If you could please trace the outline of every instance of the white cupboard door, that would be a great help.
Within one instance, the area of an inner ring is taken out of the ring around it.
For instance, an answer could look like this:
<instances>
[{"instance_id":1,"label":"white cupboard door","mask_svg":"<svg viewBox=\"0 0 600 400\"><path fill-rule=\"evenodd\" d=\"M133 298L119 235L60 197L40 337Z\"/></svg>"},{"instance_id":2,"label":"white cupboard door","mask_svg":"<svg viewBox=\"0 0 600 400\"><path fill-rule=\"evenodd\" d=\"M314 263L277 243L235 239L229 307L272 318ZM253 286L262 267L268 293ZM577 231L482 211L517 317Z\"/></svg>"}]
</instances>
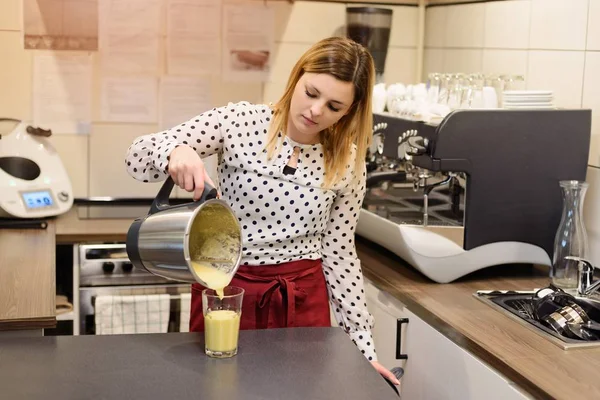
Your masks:
<instances>
[{"instance_id":1,"label":"white cupboard door","mask_svg":"<svg viewBox=\"0 0 600 400\"><path fill-rule=\"evenodd\" d=\"M398 319L405 317L405 308L400 302L393 298L388 294L380 290L369 280L365 280L365 289L367 306L369 311L374 316L374 327L372 330L378 361L384 366L389 369L404 366L404 360L396 358ZM406 330L406 324L403 324L402 330ZM404 331L402 334L402 340L404 340ZM403 354L405 348L401 346Z\"/></svg>"},{"instance_id":2,"label":"white cupboard door","mask_svg":"<svg viewBox=\"0 0 600 400\"><path fill-rule=\"evenodd\" d=\"M457 345L408 310L406 312L410 322L407 327L406 339L404 348L409 356L402 381L402 397L411 400L467 400L471 399L502 400L519 400L528 399L528 396L515 389L514 384L468 352Z\"/></svg>"}]
</instances>

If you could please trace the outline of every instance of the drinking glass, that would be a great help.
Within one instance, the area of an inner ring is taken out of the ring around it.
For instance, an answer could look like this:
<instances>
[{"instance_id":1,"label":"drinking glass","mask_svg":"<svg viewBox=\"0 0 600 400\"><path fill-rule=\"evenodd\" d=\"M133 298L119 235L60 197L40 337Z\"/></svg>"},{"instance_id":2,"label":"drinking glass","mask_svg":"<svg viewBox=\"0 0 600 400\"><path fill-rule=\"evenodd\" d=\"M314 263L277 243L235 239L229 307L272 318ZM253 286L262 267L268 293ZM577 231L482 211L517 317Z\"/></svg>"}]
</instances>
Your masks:
<instances>
[{"instance_id":1,"label":"drinking glass","mask_svg":"<svg viewBox=\"0 0 600 400\"><path fill-rule=\"evenodd\" d=\"M235 356L238 350L238 341L244 289L232 286L228 286L223 289L223 294L221 297L214 289L205 289L202 293L204 322L205 322L205 352L208 356L216 358L227 358Z\"/></svg>"}]
</instances>

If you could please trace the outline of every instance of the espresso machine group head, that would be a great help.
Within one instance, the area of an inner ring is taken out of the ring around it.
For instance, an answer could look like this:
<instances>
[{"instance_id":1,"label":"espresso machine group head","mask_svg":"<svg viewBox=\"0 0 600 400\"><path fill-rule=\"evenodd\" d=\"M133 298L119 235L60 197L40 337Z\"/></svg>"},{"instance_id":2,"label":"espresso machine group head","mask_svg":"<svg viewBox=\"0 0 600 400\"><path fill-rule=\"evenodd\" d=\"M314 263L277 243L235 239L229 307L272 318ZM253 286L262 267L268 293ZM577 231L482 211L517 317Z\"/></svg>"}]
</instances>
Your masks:
<instances>
[{"instance_id":1,"label":"espresso machine group head","mask_svg":"<svg viewBox=\"0 0 600 400\"><path fill-rule=\"evenodd\" d=\"M558 182L562 180L585 180L591 132L591 111L558 109L546 110L458 110L447 115L439 125L406 120L387 114L375 114L375 123L387 125L380 138L383 143L382 158L401 160L397 173L405 175L405 183L380 184L386 179L381 178L371 185L360 216L357 233L390 249L434 281L449 282L476 270L494 265L522 263L551 265L554 237L561 217L562 199ZM415 213L423 215L415 219Z\"/></svg>"}]
</instances>

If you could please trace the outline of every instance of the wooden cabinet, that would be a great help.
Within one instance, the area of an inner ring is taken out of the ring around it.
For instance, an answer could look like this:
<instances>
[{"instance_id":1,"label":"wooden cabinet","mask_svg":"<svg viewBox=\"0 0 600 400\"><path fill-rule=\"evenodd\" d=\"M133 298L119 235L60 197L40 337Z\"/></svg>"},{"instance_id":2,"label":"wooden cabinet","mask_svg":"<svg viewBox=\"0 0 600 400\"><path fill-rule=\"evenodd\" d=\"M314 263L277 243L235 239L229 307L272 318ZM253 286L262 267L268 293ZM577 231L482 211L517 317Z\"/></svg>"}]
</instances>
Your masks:
<instances>
[{"instance_id":1,"label":"wooden cabinet","mask_svg":"<svg viewBox=\"0 0 600 400\"><path fill-rule=\"evenodd\" d=\"M55 227L54 222L50 220L46 229L0 229L0 330L11 329L28 329L52 327L56 324L55 313Z\"/></svg>"},{"instance_id":2,"label":"wooden cabinet","mask_svg":"<svg viewBox=\"0 0 600 400\"><path fill-rule=\"evenodd\" d=\"M365 289L369 311L374 315L375 321L373 334L379 361L389 369L399 366L403 367L405 371L401 386L402 397L413 400L437 399L442 400L494 399L511 400L521 400L531 398L503 376L467 351L457 345L413 313L394 297L380 290L370 280L365 280ZM407 356L406 360L396 359L398 336L398 331L401 336L399 351ZM408 320L399 326L398 319Z\"/></svg>"}]
</instances>

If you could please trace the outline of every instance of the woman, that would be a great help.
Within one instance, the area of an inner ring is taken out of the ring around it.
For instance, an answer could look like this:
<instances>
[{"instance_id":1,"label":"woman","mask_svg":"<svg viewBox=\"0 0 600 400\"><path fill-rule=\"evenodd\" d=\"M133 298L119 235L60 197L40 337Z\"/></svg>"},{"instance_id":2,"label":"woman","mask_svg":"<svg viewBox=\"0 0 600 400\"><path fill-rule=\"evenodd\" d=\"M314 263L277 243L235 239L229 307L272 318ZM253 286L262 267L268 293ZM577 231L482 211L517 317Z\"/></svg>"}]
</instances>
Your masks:
<instances>
[{"instance_id":1,"label":"woman","mask_svg":"<svg viewBox=\"0 0 600 400\"><path fill-rule=\"evenodd\" d=\"M177 185L200 198L205 180L212 184L200 158L219 153L219 179L221 196L234 210L241 224L244 237L242 263L231 285L245 288L241 329L301 326L330 326L329 301L340 326L382 375L398 385L397 379L377 361L371 333L372 318L366 307L362 274L354 243L354 233L365 190L365 156L372 132L371 93L374 83L374 63L367 50L349 39L338 37L321 40L310 48L298 61L292 71L284 95L274 107L243 102L213 109L167 131L137 138L129 149L126 160L128 172L137 179L146 182L164 180L169 174ZM191 331L203 331L201 285L192 286Z\"/></svg>"}]
</instances>

